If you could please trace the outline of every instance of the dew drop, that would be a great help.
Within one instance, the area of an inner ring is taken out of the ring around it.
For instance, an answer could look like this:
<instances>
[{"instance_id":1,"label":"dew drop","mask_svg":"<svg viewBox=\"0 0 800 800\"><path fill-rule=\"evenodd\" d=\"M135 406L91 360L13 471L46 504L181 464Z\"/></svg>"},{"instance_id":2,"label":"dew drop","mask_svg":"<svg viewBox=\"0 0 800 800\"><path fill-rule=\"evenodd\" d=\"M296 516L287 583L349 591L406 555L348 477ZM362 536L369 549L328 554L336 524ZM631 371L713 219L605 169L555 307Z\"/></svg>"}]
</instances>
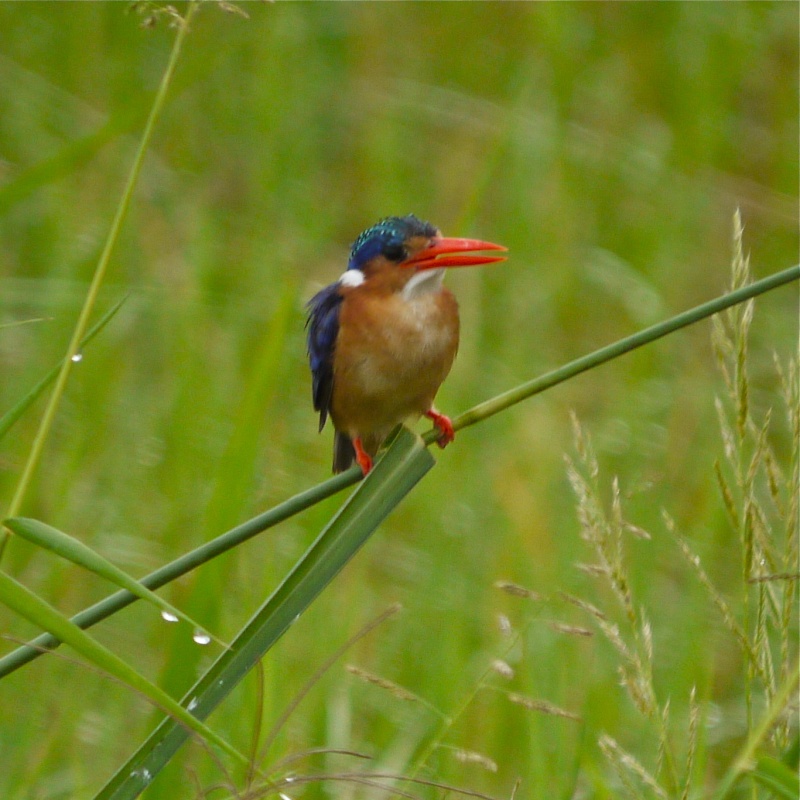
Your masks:
<instances>
[{"instance_id":1,"label":"dew drop","mask_svg":"<svg viewBox=\"0 0 800 800\"><path fill-rule=\"evenodd\" d=\"M145 785L149 784L152 780L152 773L146 768L140 768L130 773L130 777L137 780L141 781Z\"/></svg>"},{"instance_id":2,"label":"dew drop","mask_svg":"<svg viewBox=\"0 0 800 800\"><path fill-rule=\"evenodd\" d=\"M211 641L211 636L207 632L200 629L196 629L192 637L194 642L200 645L208 645Z\"/></svg>"},{"instance_id":3,"label":"dew drop","mask_svg":"<svg viewBox=\"0 0 800 800\"><path fill-rule=\"evenodd\" d=\"M178 622L179 617L167 610L161 610L161 616L163 620L169 623L174 623Z\"/></svg>"},{"instance_id":4,"label":"dew drop","mask_svg":"<svg viewBox=\"0 0 800 800\"><path fill-rule=\"evenodd\" d=\"M75 363L81 362L83 358L83 354L79 352L75 352L71 357L71 361Z\"/></svg>"},{"instance_id":5,"label":"dew drop","mask_svg":"<svg viewBox=\"0 0 800 800\"><path fill-rule=\"evenodd\" d=\"M197 697L193 697L190 701L187 706L187 710L191 711L195 708L196 708L198 704L198 700Z\"/></svg>"}]
</instances>

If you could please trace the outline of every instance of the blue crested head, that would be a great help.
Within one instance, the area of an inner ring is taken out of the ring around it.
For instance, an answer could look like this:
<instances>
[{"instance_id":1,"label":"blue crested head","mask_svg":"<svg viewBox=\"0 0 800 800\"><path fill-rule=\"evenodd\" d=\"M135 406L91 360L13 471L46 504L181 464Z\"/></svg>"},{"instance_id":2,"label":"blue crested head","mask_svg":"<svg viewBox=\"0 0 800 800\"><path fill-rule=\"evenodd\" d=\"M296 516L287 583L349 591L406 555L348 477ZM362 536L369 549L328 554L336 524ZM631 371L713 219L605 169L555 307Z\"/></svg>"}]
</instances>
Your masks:
<instances>
[{"instance_id":1,"label":"blue crested head","mask_svg":"<svg viewBox=\"0 0 800 800\"><path fill-rule=\"evenodd\" d=\"M434 237L437 233L436 227L427 222L421 220L412 214L401 217L386 217L360 234L353 244L347 269L361 269L372 259L380 255L392 261L400 262L409 256L404 246L407 240L415 236Z\"/></svg>"}]
</instances>

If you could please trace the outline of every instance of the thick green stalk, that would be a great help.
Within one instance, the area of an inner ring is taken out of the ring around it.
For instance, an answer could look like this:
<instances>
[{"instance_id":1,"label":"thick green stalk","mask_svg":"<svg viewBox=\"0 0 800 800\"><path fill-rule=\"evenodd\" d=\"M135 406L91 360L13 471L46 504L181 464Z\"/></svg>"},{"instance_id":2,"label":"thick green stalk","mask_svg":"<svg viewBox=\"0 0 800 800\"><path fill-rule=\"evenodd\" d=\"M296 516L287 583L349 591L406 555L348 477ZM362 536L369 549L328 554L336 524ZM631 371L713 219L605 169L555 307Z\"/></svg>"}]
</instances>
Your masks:
<instances>
[{"instance_id":1,"label":"thick green stalk","mask_svg":"<svg viewBox=\"0 0 800 800\"><path fill-rule=\"evenodd\" d=\"M456 430L475 424L529 397L632 350L739 303L800 278L800 264L736 290L573 361L566 365L474 407L452 421ZM358 482L362 473L356 466L299 494L210 541L141 579L143 585L152 590L164 585L284 520ZM60 643L54 636L43 634L0 659L0 679ZM136 597L128 592L120 591L73 616L72 621L81 628L88 628L135 601ZM436 432L430 430L423 437L427 445L436 440Z\"/></svg>"},{"instance_id":2,"label":"thick green stalk","mask_svg":"<svg viewBox=\"0 0 800 800\"><path fill-rule=\"evenodd\" d=\"M280 584L217 660L185 695L183 703L199 719L205 719L225 698L351 559L385 518L403 499L435 463L419 437L404 428L364 482L352 495ZM119 770L94 800L133 800L143 790L138 775L156 776L190 735L187 730L167 717Z\"/></svg>"},{"instance_id":3,"label":"thick green stalk","mask_svg":"<svg viewBox=\"0 0 800 800\"><path fill-rule=\"evenodd\" d=\"M453 420L454 429L459 430L484 420L530 397L602 364L678 330L766 292L800 278L800 264L789 268L730 292L575 360L559 368L473 407ZM436 440L438 433L433 430L422 436L428 445Z\"/></svg>"},{"instance_id":4,"label":"thick green stalk","mask_svg":"<svg viewBox=\"0 0 800 800\"><path fill-rule=\"evenodd\" d=\"M289 499L269 510L239 525L139 580L148 589L154 590L165 585L267 529L354 484L360 479L361 473L359 467L355 467ZM71 620L78 627L86 629L133 603L138 598L126 590L120 590L76 614ZM49 634L42 634L29 643L18 648L0 659L0 679L48 650L58 646L60 640Z\"/></svg>"},{"instance_id":5,"label":"thick green stalk","mask_svg":"<svg viewBox=\"0 0 800 800\"><path fill-rule=\"evenodd\" d=\"M110 229L68 346L66 354L32 445L6 516L11 517L18 516L31 481L40 460L73 364L73 358L78 353L110 262L111 256L130 205L146 153L158 118L162 110L188 28L189 22L197 8L197 2L191 2L185 18L179 27L168 63L157 93ZM0 544L0 559L10 534L6 531Z\"/></svg>"}]
</instances>

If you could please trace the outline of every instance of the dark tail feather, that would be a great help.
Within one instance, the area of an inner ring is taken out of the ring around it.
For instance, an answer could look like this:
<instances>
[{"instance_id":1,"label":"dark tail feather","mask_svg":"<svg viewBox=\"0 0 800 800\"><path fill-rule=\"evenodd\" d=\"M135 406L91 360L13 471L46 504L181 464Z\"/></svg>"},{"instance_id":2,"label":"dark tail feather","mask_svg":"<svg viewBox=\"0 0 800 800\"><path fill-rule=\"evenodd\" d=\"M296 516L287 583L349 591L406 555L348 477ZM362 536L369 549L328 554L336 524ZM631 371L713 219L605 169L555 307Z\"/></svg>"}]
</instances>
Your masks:
<instances>
[{"instance_id":1,"label":"dark tail feather","mask_svg":"<svg viewBox=\"0 0 800 800\"><path fill-rule=\"evenodd\" d=\"M355 461L355 451L351 440L346 434L336 431L334 437L333 472L338 473L343 472L353 465Z\"/></svg>"}]
</instances>

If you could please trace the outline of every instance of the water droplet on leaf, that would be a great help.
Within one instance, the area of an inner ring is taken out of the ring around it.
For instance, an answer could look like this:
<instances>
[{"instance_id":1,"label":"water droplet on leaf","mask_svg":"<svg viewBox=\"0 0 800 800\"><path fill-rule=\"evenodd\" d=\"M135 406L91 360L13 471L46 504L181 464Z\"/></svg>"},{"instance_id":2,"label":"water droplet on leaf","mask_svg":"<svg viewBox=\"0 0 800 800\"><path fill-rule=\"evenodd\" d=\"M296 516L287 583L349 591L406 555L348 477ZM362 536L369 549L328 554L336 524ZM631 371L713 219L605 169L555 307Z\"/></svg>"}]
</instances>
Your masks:
<instances>
[{"instance_id":1,"label":"water droplet on leaf","mask_svg":"<svg viewBox=\"0 0 800 800\"><path fill-rule=\"evenodd\" d=\"M198 629L193 633L193 637L194 642L200 645L208 645L211 641L211 636L205 631Z\"/></svg>"}]
</instances>

